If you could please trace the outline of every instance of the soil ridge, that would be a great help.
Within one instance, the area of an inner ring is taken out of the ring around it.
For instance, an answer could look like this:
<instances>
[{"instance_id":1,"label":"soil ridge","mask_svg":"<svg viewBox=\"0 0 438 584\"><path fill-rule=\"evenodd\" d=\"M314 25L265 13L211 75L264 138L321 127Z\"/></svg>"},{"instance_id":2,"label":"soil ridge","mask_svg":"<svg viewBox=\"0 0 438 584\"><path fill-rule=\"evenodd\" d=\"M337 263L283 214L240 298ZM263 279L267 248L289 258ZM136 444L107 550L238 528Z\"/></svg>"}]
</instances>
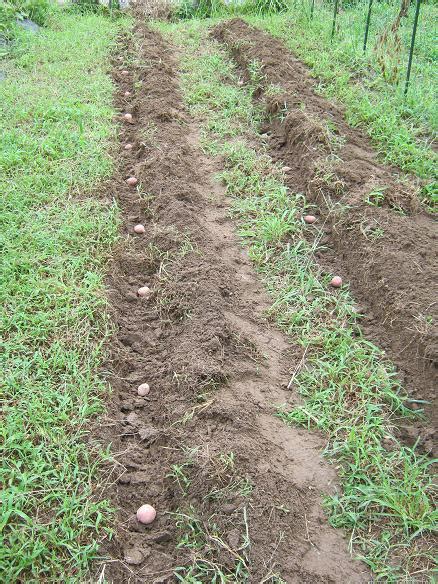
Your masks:
<instances>
[{"instance_id":1,"label":"soil ridge","mask_svg":"<svg viewBox=\"0 0 438 584\"><path fill-rule=\"evenodd\" d=\"M242 559L248 582L272 581L276 573L289 583L367 582L369 578L366 567L351 559L340 531L330 528L321 509L321 492L333 492L336 487L336 472L319 454L323 438L301 429L289 428L273 415L276 403L287 401L291 394L282 389L296 363L297 350L262 317L268 300L246 254L236 239L222 188L212 181L213 164L201 155L196 126L190 119L181 101L173 48L156 32L138 23L133 37L125 38L123 52L126 63L116 61L117 108L133 115L132 123L122 122L120 129L121 151L119 169L107 187L121 208L123 236L108 278L109 300L116 329L106 367L113 391L106 414L97 433L100 440L110 444L117 464L114 479L106 491L118 511L115 537L104 544L102 551L110 556L98 569L111 582L175 582L174 569L200 560L205 554L231 573L238 557ZM198 524L207 530L213 522L224 541L209 536L203 548L191 550L178 546L181 536L175 529L176 513L194 511ZM157 520L150 526L140 526L134 516L136 509L146 502L157 508ZM146 398L137 397L136 386L147 381L152 388ZM152 291L148 298L138 298L136 290L146 284ZM133 226L140 222L147 228L144 235L133 234ZM176 465L183 470L188 482L176 480ZM128 176L139 178L135 189L125 183Z\"/></svg>"},{"instance_id":2,"label":"soil ridge","mask_svg":"<svg viewBox=\"0 0 438 584\"><path fill-rule=\"evenodd\" d=\"M402 421L398 431L401 438L410 445L419 440L418 447L424 452L433 453L437 417L436 398L438 359L438 275L438 234L436 218L421 207L417 198L415 180L405 176L397 168L380 164L369 139L359 128L352 128L346 123L342 109L316 93L316 83L305 66L278 40L238 18L218 24L213 30L212 35L228 48L246 81L254 84L250 72L256 62L260 67L260 83L255 92L256 99L264 100L267 121L262 130L269 135L269 152L274 160L288 167L287 185L296 192L304 192L309 203L315 206L319 229L312 228L319 248L315 255L318 261L328 272L340 275L348 282L363 318L362 323L366 336L382 349L396 366L401 380L413 402L407 402L413 409L424 408L434 428L427 422L414 425Z\"/></svg>"}]
</instances>

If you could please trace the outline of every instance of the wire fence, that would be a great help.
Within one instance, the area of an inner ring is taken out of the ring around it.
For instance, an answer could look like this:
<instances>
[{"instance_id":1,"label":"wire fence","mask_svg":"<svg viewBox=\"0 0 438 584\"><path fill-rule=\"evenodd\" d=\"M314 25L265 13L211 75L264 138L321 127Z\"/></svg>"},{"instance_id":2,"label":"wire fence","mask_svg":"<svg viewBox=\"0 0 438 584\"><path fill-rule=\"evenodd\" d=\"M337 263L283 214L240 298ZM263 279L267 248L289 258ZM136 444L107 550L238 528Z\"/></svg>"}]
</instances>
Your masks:
<instances>
[{"instance_id":1,"label":"wire fence","mask_svg":"<svg viewBox=\"0 0 438 584\"><path fill-rule=\"evenodd\" d=\"M406 96L409 86L413 55L415 44L421 0L416 0L415 14L411 37L408 62L404 89L404 93ZM366 20L365 25L363 50L366 51L372 12L373 0L369 0ZM336 28L336 22L338 11L338 0L334 0L334 7L332 29L331 35L334 36ZM407 16L410 2L402 1L398 18L400 21L403 16ZM314 0L312 0L312 8L311 13L313 18L314 8ZM395 26L393 24L393 33L396 34ZM398 22L396 18L395 23Z\"/></svg>"},{"instance_id":2,"label":"wire fence","mask_svg":"<svg viewBox=\"0 0 438 584\"><path fill-rule=\"evenodd\" d=\"M342 28L347 26L360 42L363 53L372 50L376 53L376 58L380 63L385 78L392 81L388 65L390 60L397 61L397 72L392 75L404 84L403 92L406 96L409 89L416 45L418 26L420 18L421 7L425 0L401 0L391 3L380 0L354 0L347 2L340 0L309 0L305 0L301 7L308 12L310 20L320 17L327 18L331 9L332 13L330 24L330 37L334 42L340 34L345 32ZM406 55L404 75L400 75L400 69L403 65L402 60ZM386 10L386 16L382 19L382 12L385 6ZM346 14L350 15L340 21L340 16ZM380 33L375 32L380 26ZM382 20L386 21L382 27Z\"/></svg>"}]
</instances>

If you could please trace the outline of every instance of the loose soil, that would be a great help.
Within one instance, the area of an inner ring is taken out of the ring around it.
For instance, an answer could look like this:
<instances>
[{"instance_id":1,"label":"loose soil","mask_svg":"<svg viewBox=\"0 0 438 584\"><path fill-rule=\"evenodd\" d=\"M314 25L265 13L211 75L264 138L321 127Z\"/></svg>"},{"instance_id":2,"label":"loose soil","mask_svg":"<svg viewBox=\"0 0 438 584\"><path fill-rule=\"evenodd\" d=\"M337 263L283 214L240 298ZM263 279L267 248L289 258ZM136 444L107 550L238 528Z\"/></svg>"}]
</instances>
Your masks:
<instances>
[{"instance_id":1,"label":"loose soil","mask_svg":"<svg viewBox=\"0 0 438 584\"><path fill-rule=\"evenodd\" d=\"M214 559L225 571L235 564L237 555L244 557L253 583L268 582L271 574L279 574L287 583L369 582L366 567L350 558L341 531L330 528L321 508L321 494L336 490L336 471L318 454L324 445L322 437L300 429L290 428L273 416L275 404L287 402L291 396L284 388L300 358L299 351L267 323L262 313L270 305L245 253L234 234L222 188L211 179L215 168L200 152L197 130L182 104L173 49L158 34L138 24L135 47L132 38L125 39L123 51L127 64L116 61L117 105L121 112L130 111L134 123L120 123L120 169L107 188L121 206L123 236L107 281L115 331L106 368L113 391L106 415L97 432L99 439L110 444L117 463L114 478L107 492L117 510L116 535L102 546L111 559L98 566L97 573L112 582L175 582L174 569L208 553L207 545L215 549ZM223 543L211 536L200 549L189 551L177 546L181 536L175 528L175 511L188 511L191 505L205 530L214 523ZM135 519L135 510L145 502L157 507L157 520L150 526L141 526ZM169 473L172 465L189 461L184 470L191 482L186 495ZM138 398L135 388L145 381L152 387L147 398ZM136 290L145 284L153 290L150 298L138 298ZM134 235L133 228L137 222L146 225L146 235ZM140 180L137 188L128 187L125 181L132 174ZM253 487L250 495L244 496L248 483ZM125 143L133 144L132 150L124 150ZM244 548L246 534L251 544Z\"/></svg>"},{"instance_id":2,"label":"loose soil","mask_svg":"<svg viewBox=\"0 0 438 584\"><path fill-rule=\"evenodd\" d=\"M287 185L296 192L304 192L308 201L315 205L319 229L311 228L319 245L316 256L321 265L330 273L341 275L349 285L363 315L363 327L367 337L380 347L397 367L399 376L410 397L415 400L427 400L431 405L413 402L411 408L424 407L429 421L412 424L400 422L398 434L410 446L419 440L418 449L432 454L437 416L436 402L438 341L437 231L435 218L420 207L416 193L416 184L395 168L380 164L369 140L360 130L346 125L343 110L316 93L316 83L304 65L278 40L237 18L220 24L214 30L214 37L226 45L239 67L245 80L250 81L250 67L256 62L261 66L262 78L256 96L266 107L267 121L263 130L269 136L269 150L274 160L289 167Z\"/></svg>"}]
</instances>

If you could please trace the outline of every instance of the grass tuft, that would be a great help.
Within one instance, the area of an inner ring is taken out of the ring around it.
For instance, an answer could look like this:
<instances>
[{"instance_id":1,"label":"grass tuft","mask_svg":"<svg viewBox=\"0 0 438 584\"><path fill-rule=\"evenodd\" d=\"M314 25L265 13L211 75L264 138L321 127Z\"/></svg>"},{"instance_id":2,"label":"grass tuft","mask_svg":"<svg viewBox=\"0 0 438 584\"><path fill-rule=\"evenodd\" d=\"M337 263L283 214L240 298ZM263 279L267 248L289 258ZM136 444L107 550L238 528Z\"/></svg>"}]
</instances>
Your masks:
<instances>
[{"instance_id":1,"label":"grass tuft","mask_svg":"<svg viewBox=\"0 0 438 584\"><path fill-rule=\"evenodd\" d=\"M178 536L177 548L184 551L188 559L175 569L175 575L178 580L186 583L213 582L220 584L240 582L247 582L250 577L249 566L250 539L247 512L253 487L249 479L238 475L235 468L236 455L232 452L220 452L213 455L209 450L198 446L191 448L183 446L181 450L182 458L180 464L173 464L168 477L172 479L178 487L183 497L183 504L173 515ZM225 504L239 500L245 505L235 510L232 515L212 513L210 501L219 501ZM201 485L206 488L206 493L196 506L192 503ZM231 544L225 534L229 533L230 529L238 530L237 542Z\"/></svg>"}]
</instances>

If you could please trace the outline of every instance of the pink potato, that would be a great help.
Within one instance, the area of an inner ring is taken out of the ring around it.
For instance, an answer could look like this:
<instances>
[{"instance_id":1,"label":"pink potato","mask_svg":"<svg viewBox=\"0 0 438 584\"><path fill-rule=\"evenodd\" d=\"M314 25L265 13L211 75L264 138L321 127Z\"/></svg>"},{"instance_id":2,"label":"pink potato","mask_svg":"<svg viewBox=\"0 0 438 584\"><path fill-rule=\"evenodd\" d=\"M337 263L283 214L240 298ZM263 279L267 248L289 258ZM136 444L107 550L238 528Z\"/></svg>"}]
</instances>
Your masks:
<instances>
[{"instance_id":1,"label":"pink potato","mask_svg":"<svg viewBox=\"0 0 438 584\"><path fill-rule=\"evenodd\" d=\"M142 397L143 397L149 394L150 390L150 388L149 384L146 383L142 383L142 384L138 386L137 391L138 395Z\"/></svg>"},{"instance_id":2,"label":"pink potato","mask_svg":"<svg viewBox=\"0 0 438 584\"><path fill-rule=\"evenodd\" d=\"M155 520L156 516L156 510L152 506L148 504L144 504L137 510L136 515L138 521L143 524L150 524Z\"/></svg>"},{"instance_id":3,"label":"pink potato","mask_svg":"<svg viewBox=\"0 0 438 584\"><path fill-rule=\"evenodd\" d=\"M126 181L129 186L134 186L138 183L138 179L136 177L132 176L126 180Z\"/></svg>"},{"instance_id":4,"label":"pink potato","mask_svg":"<svg viewBox=\"0 0 438 584\"><path fill-rule=\"evenodd\" d=\"M128 113L125 113L123 117L124 117L124 119L128 122L132 122L132 114Z\"/></svg>"},{"instance_id":5,"label":"pink potato","mask_svg":"<svg viewBox=\"0 0 438 584\"><path fill-rule=\"evenodd\" d=\"M129 150L133 148L133 145L131 143L127 143L124 148L125 150Z\"/></svg>"},{"instance_id":6,"label":"pink potato","mask_svg":"<svg viewBox=\"0 0 438 584\"><path fill-rule=\"evenodd\" d=\"M310 224L312 224L316 222L316 217L312 215L307 215L303 217L305 218L304 219L305 223Z\"/></svg>"},{"instance_id":7,"label":"pink potato","mask_svg":"<svg viewBox=\"0 0 438 584\"><path fill-rule=\"evenodd\" d=\"M338 288L342 286L343 282L341 277L337 276L336 276L331 280L330 284L334 287Z\"/></svg>"},{"instance_id":8,"label":"pink potato","mask_svg":"<svg viewBox=\"0 0 438 584\"><path fill-rule=\"evenodd\" d=\"M137 295L140 297L147 297L151 294L151 290L149 287L145 286L138 288Z\"/></svg>"},{"instance_id":9,"label":"pink potato","mask_svg":"<svg viewBox=\"0 0 438 584\"><path fill-rule=\"evenodd\" d=\"M146 230L145 229L144 225L140 224L138 224L134 226L134 232L138 234L144 234Z\"/></svg>"}]
</instances>

